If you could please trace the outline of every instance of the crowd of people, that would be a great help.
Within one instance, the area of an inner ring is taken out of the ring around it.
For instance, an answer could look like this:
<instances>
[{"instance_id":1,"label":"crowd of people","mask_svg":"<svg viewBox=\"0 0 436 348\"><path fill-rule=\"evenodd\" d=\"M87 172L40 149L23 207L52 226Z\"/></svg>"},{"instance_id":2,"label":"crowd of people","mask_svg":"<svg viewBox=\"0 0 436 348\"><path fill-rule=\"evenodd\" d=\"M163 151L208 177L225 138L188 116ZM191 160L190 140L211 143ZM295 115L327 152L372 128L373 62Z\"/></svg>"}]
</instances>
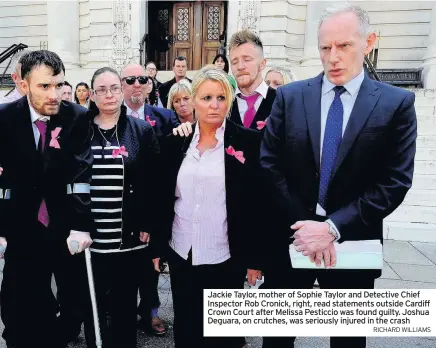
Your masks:
<instances>
[{"instance_id":1,"label":"crowd of people","mask_svg":"<svg viewBox=\"0 0 436 348\"><path fill-rule=\"evenodd\" d=\"M17 87L0 104L0 148L0 177L0 242L5 260L0 302L7 348L30 348L37 344L49 348L63 348L84 329L87 347L97 346L83 252L88 247L91 254L103 347L137 348L137 325L151 333L163 336L168 328L159 316L158 280L163 257L169 264L174 312L174 341L176 347L246 347L244 337L203 337L203 289L243 289L245 280L252 286L265 275L264 289L311 289L317 279L321 288L372 289L380 270L336 270L335 243L350 240L383 239L382 220L400 205L412 183L417 128L413 93L371 80L363 70L364 57L373 49L377 36L370 30L368 14L356 5L326 10L320 21L318 32L320 58L325 70L314 78L298 82L286 68L272 68L263 76L266 64L261 38L247 29L233 34L229 42L229 59L221 54L189 80L186 57L175 57L173 64L174 79L160 83L156 63L128 64L120 73L108 66L96 70L89 84L82 82L74 88L65 79L66 70L57 53L42 50L22 53L11 76ZM290 243L319 266L322 260L329 269L293 269L288 252ZM330 348L366 348L366 337L331 337ZM264 337L263 348L293 347L295 337ZM50 286L53 273L58 290L56 299Z\"/></svg>"}]
</instances>

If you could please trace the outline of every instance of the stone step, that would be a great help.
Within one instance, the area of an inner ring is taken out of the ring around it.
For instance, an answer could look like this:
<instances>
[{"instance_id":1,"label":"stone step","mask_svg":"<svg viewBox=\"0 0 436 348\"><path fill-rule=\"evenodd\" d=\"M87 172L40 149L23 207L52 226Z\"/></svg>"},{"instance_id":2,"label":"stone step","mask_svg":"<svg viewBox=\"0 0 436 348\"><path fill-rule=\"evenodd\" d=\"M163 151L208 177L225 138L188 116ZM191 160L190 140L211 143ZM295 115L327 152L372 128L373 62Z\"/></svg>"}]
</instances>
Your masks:
<instances>
[{"instance_id":1,"label":"stone step","mask_svg":"<svg viewBox=\"0 0 436 348\"><path fill-rule=\"evenodd\" d=\"M425 147L431 147L435 148L436 146L436 136L432 135L419 135L417 139L417 146L418 148Z\"/></svg>"},{"instance_id":2,"label":"stone step","mask_svg":"<svg viewBox=\"0 0 436 348\"><path fill-rule=\"evenodd\" d=\"M412 188L407 194L403 203L403 204L411 206L423 206L436 207L436 190L418 189L416 189Z\"/></svg>"},{"instance_id":3,"label":"stone step","mask_svg":"<svg viewBox=\"0 0 436 348\"><path fill-rule=\"evenodd\" d=\"M411 223L397 222L391 222L384 220L384 238L389 239L405 241L426 242L436 242L436 224Z\"/></svg>"},{"instance_id":4,"label":"stone step","mask_svg":"<svg viewBox=\"0 0 436 348\"><path fill-rule=\"evenodd\" d=\"M436 106L434 105L420 105L415 104L415 110L417 115L436 115Z\"/></svg>"},{"instance_id":5,"label":"stone step","mask_svg":"<svg viewBox=\"0 0 436 348\"><path fill-rule=\"evenodd\" d=\"M427 161L415 160L415 164L414 173L419 174L432 174L430 175L436 174L436 163L433 159L433 161Z\"/></svg>"},{"instance_id":6,"label":"stone step","mask_svg":"<svg viewBox=\"0 0 436 348\"><path fill-rule=\"evenodd\" d=\"M417 161L436 161L436 148L417 148L415 159Z\"/></svg>"},{"instance_id":7,"label":"stone step","mask_svg":"<svg viewBox=\"0 0 436 348\"><path fill-rule=\"evenodd\" d=\"M427 175L417 174L415 173L413 178L412 189L413 190L436 190L436 175Z\"/></svg>"},{"instance_id":8,"label":"stone step","mask_svg":"<svg viewBox=\"0 0 436 348\"><path fill-rule=\"evenodd\" d=\"M386 221L396 222L419 223L429 223L436 224L436 207L418 206L413 206L404 203L399 207L390 215L386 219Z\"/></svg>"},{"instance_id":9,"label":"stone step","mask_svg":"<svg viewBox=\"0 0 436 348\"><path fill-rule=\"evenodd\" d=\"M413 92L414 92L416 97L425 98L432 98L436 97L436 89L425 89L421 88L419 89L407 89L409 90Z\"/></svg>"}]
</instances>

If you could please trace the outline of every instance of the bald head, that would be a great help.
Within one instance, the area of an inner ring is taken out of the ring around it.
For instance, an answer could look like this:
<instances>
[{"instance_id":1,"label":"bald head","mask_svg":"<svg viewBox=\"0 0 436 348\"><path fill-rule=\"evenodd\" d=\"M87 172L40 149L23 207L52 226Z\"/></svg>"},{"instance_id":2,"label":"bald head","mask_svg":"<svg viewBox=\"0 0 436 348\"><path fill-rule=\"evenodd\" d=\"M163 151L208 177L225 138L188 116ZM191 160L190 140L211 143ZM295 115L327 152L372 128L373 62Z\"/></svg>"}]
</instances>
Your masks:
<instances>
[{"instance_id":1,"label":"bald head","mask_svg":"<svg viewBox=\"0 0 436 348\"><path fill-rule=\"evenodd\" d=\"M138 64L127 64L123 69L121 73L121 78L123 78L129 76L147 76L145 68L142 65Z\"/></svg>"}]
</instances>

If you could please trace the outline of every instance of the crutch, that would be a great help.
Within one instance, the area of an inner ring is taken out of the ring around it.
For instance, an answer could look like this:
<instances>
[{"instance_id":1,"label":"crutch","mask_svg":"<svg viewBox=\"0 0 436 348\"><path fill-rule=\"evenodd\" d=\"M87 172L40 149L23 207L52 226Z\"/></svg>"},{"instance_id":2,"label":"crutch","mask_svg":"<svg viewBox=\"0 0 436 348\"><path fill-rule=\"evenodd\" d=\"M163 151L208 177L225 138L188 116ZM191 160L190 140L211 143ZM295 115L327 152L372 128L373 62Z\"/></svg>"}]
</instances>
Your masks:
<instances>
[{"instance_id":1,"label":"crutch","mask_svg":"<svg viewBox=\"0 0 436 348\"><path fill-rule=\"evenodd\" d=\"M6 248L5 246L1 245L0 246L0 256L3 255L4 255Z\"/></svg>"},{"instance_id":2,"label":"crutch","mask_svg":"<svg viewBox=\"0 0 436 348\"><path fill-rule=\"evenodd\" d=\"M89 288L92 308L94 325L96 342L96 348L102 348L102 344L97 306L97 302L96 298L93 273L92 269L91 254L89 248L85 248L85 255L87 272ZM76 252L79 247L79 243L74 240L70 242L71 249Z\"/></svg>"}]
</instances>

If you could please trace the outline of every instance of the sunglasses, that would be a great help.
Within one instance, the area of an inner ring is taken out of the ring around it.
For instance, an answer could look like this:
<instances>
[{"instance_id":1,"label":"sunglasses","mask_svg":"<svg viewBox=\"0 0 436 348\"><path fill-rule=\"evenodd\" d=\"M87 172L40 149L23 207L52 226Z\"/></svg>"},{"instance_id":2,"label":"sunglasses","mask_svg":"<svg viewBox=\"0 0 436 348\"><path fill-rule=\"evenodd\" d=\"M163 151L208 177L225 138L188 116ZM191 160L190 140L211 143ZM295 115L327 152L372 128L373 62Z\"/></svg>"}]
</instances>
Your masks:
<instances>
[{"instance_id":1,"label":"sunglasses","mask_svg":"<svg viewBox=\"0 0 436 348\"><path fill-rule=\"evenodd\" d=\"M124 81L129 85L133 85L134 84L137 79L138 81L138 83L142 85L147 84L148 80L148 77L146 76L127 76L129 77L124 77L123 80Z\"/></svg>"}]
</instances>

